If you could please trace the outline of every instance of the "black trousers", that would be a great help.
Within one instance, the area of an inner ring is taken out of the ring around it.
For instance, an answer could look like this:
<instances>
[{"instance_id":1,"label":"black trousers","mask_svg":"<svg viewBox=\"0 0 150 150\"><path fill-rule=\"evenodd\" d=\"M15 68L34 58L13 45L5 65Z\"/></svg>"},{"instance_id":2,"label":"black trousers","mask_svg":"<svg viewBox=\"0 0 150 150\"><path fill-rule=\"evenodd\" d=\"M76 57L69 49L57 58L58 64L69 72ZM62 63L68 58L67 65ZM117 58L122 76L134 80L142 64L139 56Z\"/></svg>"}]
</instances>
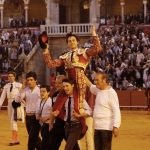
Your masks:
<instances>
[{"instance_id":1,"label":"black trousers","mask_svg":"<svg viewBox=\"0 0 150 150\"><path fill-rule=\"evenodd\" d=\"M95 150L111 150L112 135L112 131L106 130L95 130L94 135Z\"/></svg>"},{"instance_id":2,"label":"black trousers","mask_svg":"<svg viewBox=\"0 0 150 150\"><path fill-rule=\"evenodd\" d=\"M28 136L28 150L35 150L36 147L36 150L41 150L41 139L39 137L40 125L38 119L37 121L35 115L31 116L26 116L26 126L29 138Z\"/></svg>"},{"instance_id":3,"label":"black trousers","mask_svg":"<svg viewBox=\"0 0 150 150\"><path fill-rule=\"evenodd\" d=\"M66 139L65 135L65 131L64 127L65 123L62 119L58 118L57 117L53 126L53 128L50 132L49 137L49 150L59 150L59 148L63 139L67 140Z\"/></svg>"},{"instance_id":4,"label":"black trousers","mask_svg":"<svg viewBox=\"0 0 150 150\"><path fill-rule=\"evenodd\" d=\"M76 124L72 123L70 124L66 123L65 128L65 134L67 139L66 143L65 150L80 150L78 143L77 143L80 138L80 137L82 133L82 125L79 123L74 123Z\"/></svg>"},{"instance_id":5,"label":"black trousers","mask_svg":"<svg viewBox=\"0 0 150 150\"><path fill-rule=\"evenodd\" d=\"M49 134L50 136L49 128L49 124L48 123L44 123L41 127L41 132L42 140L41 144L42 150L48 150L51 148L48 147L49 141Z\"/></svg>"}]
</instances>

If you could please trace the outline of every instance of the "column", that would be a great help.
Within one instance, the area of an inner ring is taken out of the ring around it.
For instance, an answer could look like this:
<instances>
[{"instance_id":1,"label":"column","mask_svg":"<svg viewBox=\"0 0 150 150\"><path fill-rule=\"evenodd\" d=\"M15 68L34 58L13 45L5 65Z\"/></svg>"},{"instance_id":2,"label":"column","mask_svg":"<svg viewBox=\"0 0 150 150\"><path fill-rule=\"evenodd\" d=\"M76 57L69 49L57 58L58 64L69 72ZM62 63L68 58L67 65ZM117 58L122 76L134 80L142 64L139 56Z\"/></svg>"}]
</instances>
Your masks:
<instances>
[{"instance_id":1,"label":"column","mask_svg":"<svg viewBox=\"0 0 150 150\"><path fill-rule=\"evenodd\" d=\"M147 0L143 0L144 10L144 23L146 23L147 11Z\"/></svg>"},{"instance_id":2,"label":"column","mask_svg":"<svg viewBox=\"0 0 150 150\"><path fill-rule=\"evenodd\" d=\"M4 7L2 6L0 6L0 11L1 21L0 19L1 23L0 21L1 25L1 28L3 28L4 24L3 15L3 11Z\"/></svg>"},{"instance_id":3,"label":"column","mask_svg":"<svg viewBox=\"0 0 150 150\"><path fill-rule=\"evenodd\" d=\"M121 23L124 24L124 8L125 4L124 0L120 0L121 10Z\"/></svg>"},{"instance_id":4,"label":"column","mask_svg":"<svg viewBox=\"0 0 150 150\"><path fill-rule=\"evenodd\" d=\"M45 0L46 4L47 14L45 22L46 22L46 25L50 25L50 0Z\"/></svg>"},{"instance_id":5,"label":"column","mask_svg":"<svg viewBox=\"0 0 150 150\"><path fill-rule=\"evenodd\" d=\"M60 0L51 0L51 1L50 5L51 3L50 8L50 19L52 24L59 24L59 1L62 1ZM64 11L64 13L65 13L65 12Z\"/></svg>"},{"instance_id":6,"label":"column","mask_svg":"<svg viewBox=\"0 0 150 150\"><path fill-rule=\"evenodd\" d=\"M1 18L0 23L0 27L3 28L4 26L4 13L3 12L4 8L4 4L5 0L0 0L0 16Z\"/></svg>"},{"instance_id":7,"label":"column","mask_svg":"<svg viewBox=\"0 0 150 150\"><path fill-rule=\"evenodd\" d=\"M26 27L28 24L28 13L29 5L28 7L30 0L23 0L24 2L25 15L25 21Z\"/></svg>"},{"instance_id":8,"label":"column","mask_svg":"<svg viewBox=\"0 0 150 150\"><path fill-rule=\"evenodd\" d=\"M28 5L25 5L24 10L25 8L25 23L27 27L28 24Z\"/></svg>"},{"instance_id":9,"label":"column","mask_svg":"<svg viewBox=\"0 0 150 150\"><path fill-rule=\"evenodd\" d=\"M103 0L97 0L97 18L100 20L98 20L100 23L101 13L101 1Z\"/></svg>"},{"instance_id":10,"label":"column","mask_svg":"<svg viewBox=\"0 0 150 150\"><path fill-rule=\"evenodd\" d=\"M47 11L46 24L46 25L55 24L59 24L59 0L45 0L46 4Z\"/></svg>"},{"instance_id":11,"label":"column","mask_svg":"<svg viewBox=\"0 0 150 150\"><path fill-rule=\"evenodd\" d=\"M96 12L96 8L95 10L96 6L96 0L92 0L90 4L90 23L96 23L97 21Z\"/></svg>"}]
</instances>

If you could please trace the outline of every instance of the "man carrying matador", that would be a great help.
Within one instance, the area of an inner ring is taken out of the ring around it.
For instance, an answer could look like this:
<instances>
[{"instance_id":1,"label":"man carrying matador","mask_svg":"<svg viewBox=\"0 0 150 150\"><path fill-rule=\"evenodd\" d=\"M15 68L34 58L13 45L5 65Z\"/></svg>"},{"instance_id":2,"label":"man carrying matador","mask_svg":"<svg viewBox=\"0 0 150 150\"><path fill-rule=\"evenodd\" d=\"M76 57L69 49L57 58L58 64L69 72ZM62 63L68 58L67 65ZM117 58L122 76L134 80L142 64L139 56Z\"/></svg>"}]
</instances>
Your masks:
<instances>
[{"instance_id":1,"label":"man carrying matador","mask_svg":"<svg viewBox=\"0 0 150 150\"><path fill-rule=\"evenodd\" d=\"M64 66L68 78L75 80L75 87L76 85L74 92L76 98L75 102L75 106L77 113L82 114L84 114L83 100L85 99L86 84L85 80L85 76L84 72L90 61L91 57L96 56L102 49L98 36L97 37L95 26L93 26L91 27L92 39L92 46L89 48L79 48L78 45L78 41L79 41L78 37L74 34L70 33L66 35L66 41L68 46L70 50L64 54L58 57L60 58L56 59L52 59L52 58L49 51L48 40L47 36L44 33L39 36L39 41L40 45L43 50L43 54L45 63L46 63L49 68L53 68L57 67ZM54 105L54 110L56 110L61 111L58 109L62 109L64 102L62 99L62 96L64 99L64 91L62 91L59 95L57 99L60 99L58 103L56 104L56 108Z\"/></svg>"}]
</instances>

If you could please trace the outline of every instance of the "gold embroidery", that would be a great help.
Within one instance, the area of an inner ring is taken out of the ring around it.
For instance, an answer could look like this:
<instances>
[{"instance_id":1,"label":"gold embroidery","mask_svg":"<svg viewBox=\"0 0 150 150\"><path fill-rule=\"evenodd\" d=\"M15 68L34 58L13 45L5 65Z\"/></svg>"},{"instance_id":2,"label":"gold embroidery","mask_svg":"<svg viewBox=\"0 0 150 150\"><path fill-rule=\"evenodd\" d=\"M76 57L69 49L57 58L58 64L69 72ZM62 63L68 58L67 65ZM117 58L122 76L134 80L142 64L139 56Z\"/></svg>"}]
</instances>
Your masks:
<instances>
[{"instance_id":1,"label":"gold embroidery","mask_svg":"<svg viewBox=\"0 0 150 150\"><path fill-rule=\"evenodd\" d=\"M81 61L79 57L85 57L80 54L82 53L83 55L83 52L87 51L84 49L80 49L74 52L72 58L72 62L71 59L72 52L70 51L59 57L64 61L65 65L66 70L68 68L70 68L79 67L84 69L85 70L88 64L88 60L87 63Z\"/></svg>"}]
</instances>

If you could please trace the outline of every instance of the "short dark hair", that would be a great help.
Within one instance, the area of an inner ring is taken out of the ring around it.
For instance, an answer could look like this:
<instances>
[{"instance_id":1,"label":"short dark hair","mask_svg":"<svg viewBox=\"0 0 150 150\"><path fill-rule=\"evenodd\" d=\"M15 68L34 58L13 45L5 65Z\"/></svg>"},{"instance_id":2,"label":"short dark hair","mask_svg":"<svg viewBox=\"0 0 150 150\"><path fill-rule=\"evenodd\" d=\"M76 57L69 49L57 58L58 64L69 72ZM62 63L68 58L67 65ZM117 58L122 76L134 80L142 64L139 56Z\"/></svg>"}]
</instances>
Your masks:
<instances>
[{"instance_id":1,"label":"short dark hair","mask_svg":"<svg viewBox=\"0 0 150 150\"><path fill-rule=\"evenodd\" d=\"M50 86L48 85L40 85L40 90L42 88L46 88L47 92L50 92Z\"/></svg>"},{"instance_id":2,"label":"short dark hair","mask_svg":"<svg viewBox=\"0 0 150 150\"><path fill-rule=\"evenodd\" d=\"M15 79L16 78L16 74L15 71L9 71L8 74L10 74L14 75Z\"/></svg>"},{"instance_id":3,"label":"short dark hair","mask_svg":"<svg viewBox=\"0 0 150 150\"><path fill-rule=\"evenodd\" d=\"M70 85L75 84L75 80L67 78L66 78L62 80L62 82L66 82L72 84Z\"/></svg>"},{"instance_id":4,"label":"short dark hair","mask_svg":"<svg viewBox=\"0 0 150 150\"><path fill-rule=\"evenodd\" d=\"M68 38L72 36L74 36L78 42L79 40L78 36L74 34L71 32L67 34L66 37L66 41L68 44Z\"/></svg>"},{"instance_id":5,"label":"short dark hair","mask_svg":"<svg viewBox=\"0 0 150 150\"><path fill-rule=\"evenodd\" d=\"M36 79L37 81L37 74L35 72L31 71L26 74L26 79L30 77L33 77L35 81Z\"/></svg>"}]
</instances>

